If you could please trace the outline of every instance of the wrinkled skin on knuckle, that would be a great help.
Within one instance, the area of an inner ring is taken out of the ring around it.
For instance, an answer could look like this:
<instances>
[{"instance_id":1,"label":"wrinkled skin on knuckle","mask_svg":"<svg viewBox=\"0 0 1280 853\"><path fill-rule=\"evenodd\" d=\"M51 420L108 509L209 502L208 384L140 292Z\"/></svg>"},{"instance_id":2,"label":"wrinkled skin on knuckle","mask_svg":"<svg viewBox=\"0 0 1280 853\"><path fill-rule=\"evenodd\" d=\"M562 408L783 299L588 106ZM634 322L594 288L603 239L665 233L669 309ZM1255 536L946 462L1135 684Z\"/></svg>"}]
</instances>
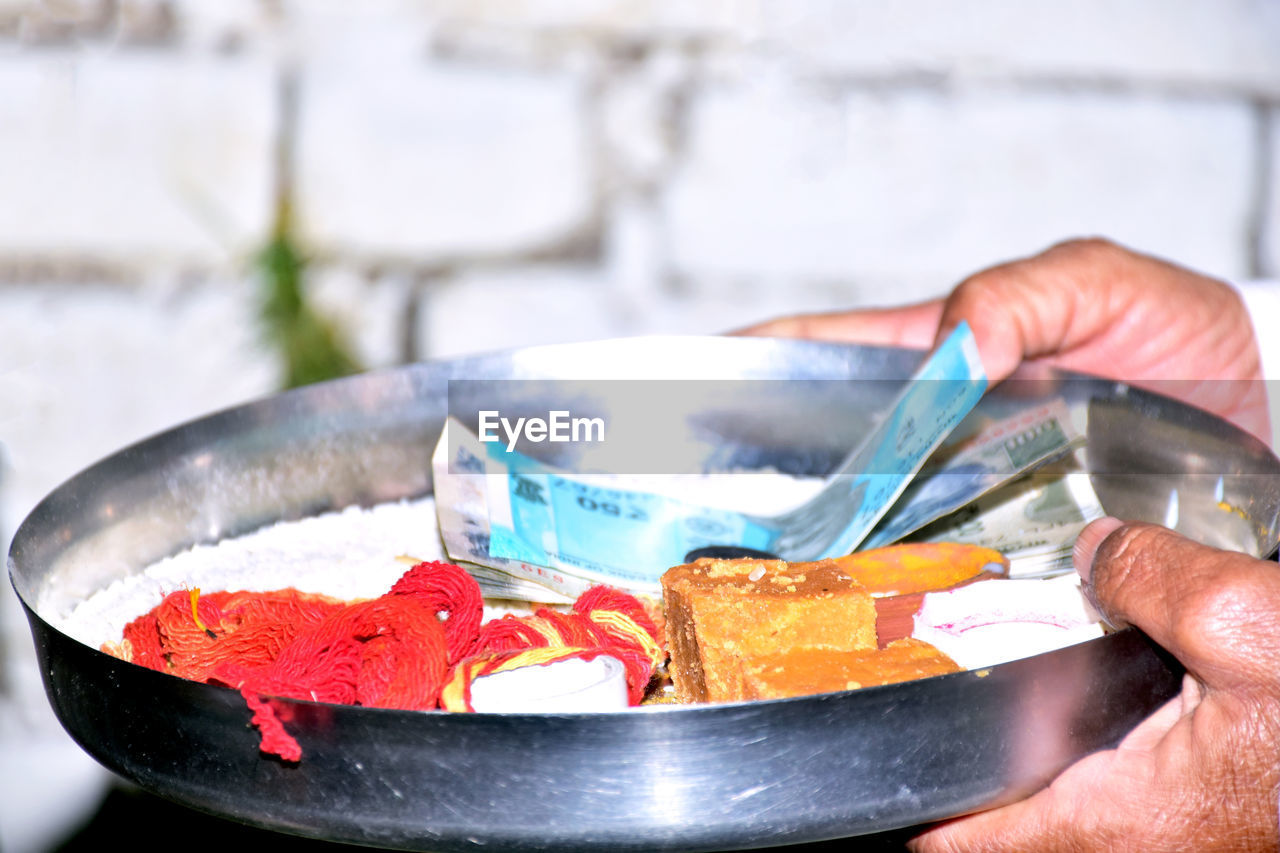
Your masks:
<instances>
[{"instance_id":1,"label":"wrinkled skin on knuckle","mask_svg":"<svg viewBox=\"0 0 1280 853\"><path fill-rule=\"evenodd\" d=\"M1007 293L1020 285L1015 263L990 268L966 279L955 287L950 298L951 304L964 306L965 314L974 318L983 318L1002 315L1008 308L1008 300Z\"/></svg>"},{"instance_id":2,"label":"wrinkled skin on knuckle","mask_svg":"<svg viewBox=\"0 0 1280 853\"><path fill-rule=\"evenodd\" d=\"M1209 666L1224 664L1230 667L1248 665L1248 658L1235 654L1240 645L1241 635L1249 630L1249 594L1246 586L1238 581L1216 583L1217 577L1210 577L1206 585L1174 595L1170 619L1174 650L1180 652L1194 663ZM1243 651L1252 654L1252 650L1247 647Z\"/></svg>"},{"instance_id":3,"label":"wrinkled skin on knuckle","mask_svg":"<svg viewBox=\"0 0 1280 853\"><path fill-rule=\"evenodd\" d=\"M1280 670L1280 601L1261 590L1255 578L1240 570L1227 570L1213 576L1210 584L1189 597L1180 626L1180 640L1200 659L1234 672L1245 684L1271 687L1275 691Z\"/></svg>"}]
</instances>

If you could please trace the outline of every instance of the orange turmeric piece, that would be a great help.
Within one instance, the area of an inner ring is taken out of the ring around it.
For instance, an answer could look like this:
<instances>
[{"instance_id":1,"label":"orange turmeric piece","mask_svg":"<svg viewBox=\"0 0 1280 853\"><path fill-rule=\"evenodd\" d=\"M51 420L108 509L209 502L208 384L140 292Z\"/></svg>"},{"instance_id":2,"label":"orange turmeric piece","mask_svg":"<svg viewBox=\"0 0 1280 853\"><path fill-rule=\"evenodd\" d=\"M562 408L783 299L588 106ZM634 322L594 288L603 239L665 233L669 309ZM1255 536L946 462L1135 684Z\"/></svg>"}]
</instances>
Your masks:
<instances>
[{"instance_id":1,"label":"orange turmeric piece","mask_svg":"<svg viewBox=\"0 0 1280 853\"><path fill-rule=\"evenodd\" d=\"M842 651L804 647L792 649L780 654L744 659L744 699L772 699L841 691L901 682L959 671L959 666L945 654L928 643L908 637L897 640L880 649Z\"/></svg>"},{"instance_id":2,"label":"orange turmeric piece","mask_svg":"<svg viewBox=\"0 0 1280 853\"><path fill-rule=\"evenodd\" d=\"M1008 574L1009 562L1004 555L992 549L961 543L903 543L855 553L833 559L840 568L864 586L874 598L907 595L952 587L985 573L1001 576Z\"/></svg>"}]
</instances>

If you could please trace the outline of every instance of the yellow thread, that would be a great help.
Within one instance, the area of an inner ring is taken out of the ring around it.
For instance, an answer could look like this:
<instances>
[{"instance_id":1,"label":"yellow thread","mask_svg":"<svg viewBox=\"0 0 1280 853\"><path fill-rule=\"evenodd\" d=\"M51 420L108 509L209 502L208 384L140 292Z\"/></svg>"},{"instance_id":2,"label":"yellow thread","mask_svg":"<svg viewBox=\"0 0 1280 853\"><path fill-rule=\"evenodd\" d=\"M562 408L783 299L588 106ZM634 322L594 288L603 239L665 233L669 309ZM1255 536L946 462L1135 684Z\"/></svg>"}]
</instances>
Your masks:
<instances>
[{"instance_id":1,"label":"yellow thread","mask_svg":"<svg viewBox=\"0 0 1280 853\"><path fill-rule=\"evenodd\" d=\"M547 620L535 617L528 620L529 627L533 628L537 633L547 640L549 645L564 647L564 639L556 627Z\"/></svg>"},{"instance_id":2,"label":"yellow thread","mask_svg":"<svg viewBox=\"0 0 1280 853\"><path fill-rule=\"evenodd\" d=\"M538 665L543 665L565 659L585 651L586 649L561 646L557 648L547 647L526 649L512 656L494 668L491 672L503 672L527 666Z\"/></svg>"},{"instance_id":3,"label":"yellow thread","mask_svg":"<svg viewBox=\"0 0 1280 853\"><path fill-rule=\"evenodd\" d=\"M207 634L213 634L202 621L198 615L197 606L200 591L198 587L190 590L189 594L191 607L191 611L194 622L200 630Z\"/></svg>"},{"instance_id":4,"label":"yellow thread","mask_svg":"<svg viewBox=\"0 0 1280 853\"><path fill-rule=\"evenodd\" d=\"M470 684L474 677L474 672L484 664L483 660L463 662L455 667L449 679L442 688L440 699L441 707L448 711L459 712L469 712L474 710L469 700L469 690Z\"/></svg>"},{"instance_id":5,"label":"yellow thread","mask_svg":"<svg viewBox=\"0 0 1280 853\"><path fill-rule=\"evenodd\" d=\"M590 617L594 623L611 626L619 633L637 642L644 652L655 665L660 664L665 658L665 654L649 632L640 626L628 615L620 611L597 610L591 612Z\"/></svg>"}]
</instances>

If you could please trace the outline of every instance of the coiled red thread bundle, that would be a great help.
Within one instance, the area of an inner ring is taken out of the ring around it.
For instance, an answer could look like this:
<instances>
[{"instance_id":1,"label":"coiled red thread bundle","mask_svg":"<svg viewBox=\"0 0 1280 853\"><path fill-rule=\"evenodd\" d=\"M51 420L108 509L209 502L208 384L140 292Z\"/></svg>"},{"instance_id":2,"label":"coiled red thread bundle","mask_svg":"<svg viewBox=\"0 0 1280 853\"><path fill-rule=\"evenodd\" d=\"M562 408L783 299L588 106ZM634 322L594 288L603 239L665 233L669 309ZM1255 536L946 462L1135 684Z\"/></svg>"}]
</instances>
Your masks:
<instances>
[{"instance_id":1,"label":"coiled red thread bundle","mask_svg":"<svg viewBox=\"0 0 1280 853\"><path fill-rule=\"evenodd\" d=\"M301 759L301 748L284 727L269 697L410 710L471 710L470 687L476 677L521 666L542 665L574 657L588 659L607 654L624 663L631 704L639 704L654 670L665 658L658 629L639 599L613 588L598 585L584 593L567 613L544 607L531 616L506 616L482 626L483 602L478 584L463 568L445 562L421 562L409 569L386 594L376 599L347 603L290 589L262 593L178 591L126 627L122 643L105 645L102 650L138 664L190 679L238 688L253 713L252 722L260 730L262 751L292 762Z\"/></svg>"}]
</instances>

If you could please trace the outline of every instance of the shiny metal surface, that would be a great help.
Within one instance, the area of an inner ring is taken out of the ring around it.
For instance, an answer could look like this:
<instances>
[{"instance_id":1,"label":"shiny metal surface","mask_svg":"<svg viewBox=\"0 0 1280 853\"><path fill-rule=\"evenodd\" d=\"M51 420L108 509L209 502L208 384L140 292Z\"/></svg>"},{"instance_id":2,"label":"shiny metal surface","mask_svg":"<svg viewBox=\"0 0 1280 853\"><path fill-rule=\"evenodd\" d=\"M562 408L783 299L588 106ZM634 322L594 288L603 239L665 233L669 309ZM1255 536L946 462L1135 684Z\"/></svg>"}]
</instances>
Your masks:
<instances>
[{"instance_id":1,"label":"shiny metal surface","mask_svg":"<svg viewBox=\"0 0 1280 853\"><path fill-rule=\"evenodd\" d=\"M8 559L12 582L27 609L51 704L71 735L102 763L154 793L224 817L306 836L403 849L459 850L491 845L506 849L686 850L744 848L867 834L960 814L1023 797L1082 754L1111 745L1179 688L1179 668L1134 629L993 669L831 695L735 705L645 708L610 715L454 715L284 702L305 757L295 767L261 755L242 699L235 691L181 680L118 661L62 635L49 624L53 617L108 583L186 547L330 509L430 493L430 452L442 427L449 379L574 378L744 378L781 380L775 405L758 401L740 419L750 427L722 435L735 460L821 473L868 422L868 398L909 374L920 355L905 351L755 339L629 339L543 348L402 368L301 389L200 419L126 448L66 482L37 507L18 530ZM1165 522L1207 542L1261 555L1275 550L1280 509L1280 464L1262 444L1223 422L1160 396L1085 377L1059 377L998 390L982 405L998 409L1010 394L1059 394L1089 409L1089 463L1097 490L1112 514ZM814 385L801 380L861 380Z\"/></svg>"}]
</instances>

